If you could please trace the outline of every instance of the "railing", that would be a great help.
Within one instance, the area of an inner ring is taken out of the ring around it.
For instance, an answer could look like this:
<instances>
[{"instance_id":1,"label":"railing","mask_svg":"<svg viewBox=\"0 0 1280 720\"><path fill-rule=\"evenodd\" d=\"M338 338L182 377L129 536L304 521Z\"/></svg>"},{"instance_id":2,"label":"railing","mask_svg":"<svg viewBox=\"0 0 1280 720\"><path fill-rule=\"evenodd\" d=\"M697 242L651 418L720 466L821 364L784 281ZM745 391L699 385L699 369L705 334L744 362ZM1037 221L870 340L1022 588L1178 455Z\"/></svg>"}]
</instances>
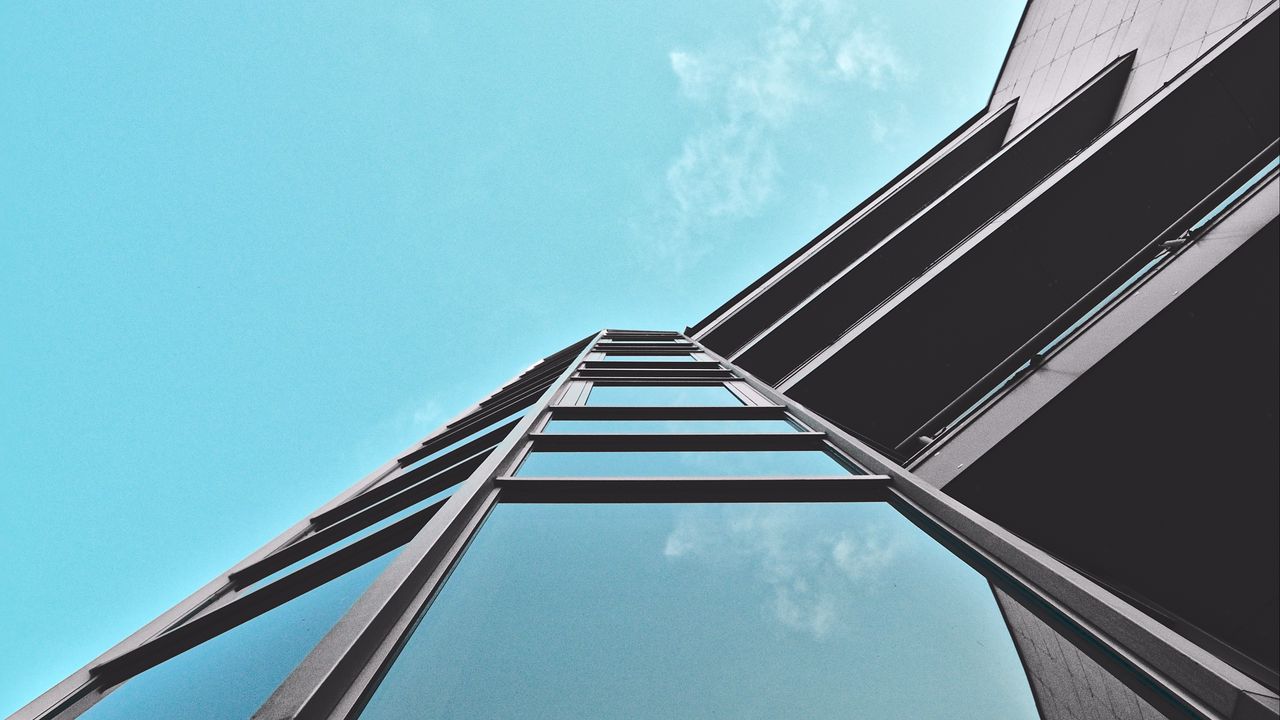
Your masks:
<instances>
[{"instance_id":1,"label":"railing","mask_svg":"<svg viewBox=\"0 0 1280 720\"><path fill-rule=\"evenodd\" d=\"M1183 247L1194 241L1202 228L1276 167L1278 142L1273 140L1270 144L1114 271L960 395L899 443L895 449L897 456L914 458L981 408L994 396L1039 367L1053 350L1140 280L1153 272Z\"/></svg>"}]
</instances>

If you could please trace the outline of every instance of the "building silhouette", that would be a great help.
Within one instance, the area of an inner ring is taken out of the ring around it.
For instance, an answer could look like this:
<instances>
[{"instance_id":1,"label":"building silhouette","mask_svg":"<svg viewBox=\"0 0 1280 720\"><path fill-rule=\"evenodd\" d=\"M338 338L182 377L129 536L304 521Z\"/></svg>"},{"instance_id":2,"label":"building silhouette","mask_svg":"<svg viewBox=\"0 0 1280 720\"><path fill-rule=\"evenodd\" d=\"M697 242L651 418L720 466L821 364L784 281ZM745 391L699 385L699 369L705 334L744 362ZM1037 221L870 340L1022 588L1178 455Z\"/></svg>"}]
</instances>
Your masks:
<instances>
[{"instance_id":1,"label":"building silhouette","mask_svg":"<svg viewBox=\"0 0 1280 720\"><path fill-rule=\"evenodd\" d=\"M1277 217L1280 213L1277 0L1033 0L1026 8L987 107L848 214L710 315L684 331L606 329L547 356L14 715L15 719L525 717L1279 718L1277 499Z\"/></svg>"}]
</instances>

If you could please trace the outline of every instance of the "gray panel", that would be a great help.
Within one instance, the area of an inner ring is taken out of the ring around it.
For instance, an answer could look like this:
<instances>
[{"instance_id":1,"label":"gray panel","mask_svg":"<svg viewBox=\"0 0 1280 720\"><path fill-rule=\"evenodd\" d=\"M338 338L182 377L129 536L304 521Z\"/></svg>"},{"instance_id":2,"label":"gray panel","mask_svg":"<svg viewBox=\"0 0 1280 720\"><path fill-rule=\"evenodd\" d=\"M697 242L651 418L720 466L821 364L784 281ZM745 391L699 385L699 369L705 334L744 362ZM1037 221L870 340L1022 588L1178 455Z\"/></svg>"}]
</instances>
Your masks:
<instances>
[{"instance_id":1,"label":"gray panel","mask_svg":"<svg viewBox=\"0 0 1280 720\"><path fill-rule=\"evenodd\" d=\"M1146 37L1141 40L1139 46L1142 50L1142 54L1153 58L1167 54L1175 47L1174 40L1186 8L1187 2L1176 2L1172 0L1167 0L1150 14L1150 28ZM1135 27L1139 25L1140 18L1135 15Z\"/></svg>"},{"instance_id":2,"label":"gray panel","mask_svg":"<svg viewBox=\"0 0 1280 720\"><path fill-rule=\"evenodd\" d=\"M1207 30L1212 32L1233 26L1243 21L1248 13L1250 0L1218 0L1213 12Z\"/></svg>"},{"instance_id":3,"label":"gray panel","mask_svg":"<svg viewBox=\"0 0 1280 720\"><path fill-rule=\"evenodd\" d=\"M1215 9L1216 1L1208 2L1191 2L1187 5L1175 35L1172 46L1175 50L1191 43L1198 43L1208 31L1208 26Z\"/></svg>"},{"instance_id":4,"label":"gray panel","mask_svg":"<svg viewBox=\"0 0 1280 720\"><path fill-rule=\"evenodd\" d=\"M1200 48L1201 54L1207 52L1214 46L1228 36L1237 26L1234 25L1211 31L1202 41Z\"/></svg>"},{"instance_id":5,"label":"gray panel","mask_svg":"<svg viewBox=\"0 0 1280 720\"><path fill-rule=\"evenodd\" d=\"M1126 52L1136 50L1133 79L1116 117L1133 108L1212 46L1204 38L1215 32L1214 43L1225 35L1224 29L1233 29L1266 4L1264 0L1233 0L1095 0L1074 4L1068 0L1033 0L994 88L993 103L1003 103L1018 97L1020 101L1008 134L1012 138L1069 93L1085 77ZM1055 64L1067 59L1066 67L1053 68Z\"/></svg>"},{"instance_id":6,"label":"gray panel","mask_svg":"<svg viewBox=\"0 0 1280 720\"><path fill-rule=\"evenodd\" d=\"M1121 0L1106 0L1106 7L1100 24L1103 29L1117 28L1123 21L1132 15L1126 13L1127 3Z\"/></svg>"},{"instance_id":7,"label":"gray panel","mask_svg":"<svg viewBox=\"0 0 1280 720\"><path fill-rule=\"evenodd\" d=\"M1039 60L1039 64L1043 66L1050 63L1059 56L1059 47L1065 34L1066 29L1069 24L1069 14L1062 14L1056 18L1046 38L1044 51Z\"/></svg>"},{"instance_id":8,"label":"gray panel","mask_svg":"<svg viewBox=\"0 0 1280 720\"><path fill-rule=\"evenodd\" d=\"M1163 85L1185 69L1201 54L1201 37L1191 43L1173 51L1166 57L1160 77L1160 84Z\"/></svg>"},{"instance_id":9,"label":"gray panel","mask_svg":"<svg viewBox=\"0 0 1280 720\"><path fill-rule=\"evenodd\" d=\"M1077 38L1077 47L1086 44L1094 39L1107 28L1102 24L1105 16L1105 12L1108 5L1108 0L1092 0L1088 3L1088 11L1084 19L1079 36Z\"/></svg>"},{"instance_id":10,"label":"gray panel","mask_svg":"<svg viewBox=\"0 0 1280 720\"><path fill-rule=\"evenodd\" d=\"M1081 30L1089 10L1086 4L1080 4L1073 8L1069 18L1061 41L1056 51L1056 58L1066 57L1077 45Z\"/></svg>"},{"instance_id":11,"label":"gray panel","mask_svg":"<svg viewBox=\"0 0 1280 720\"><path fill-rule=\"evenodd\" d=\"M1044 720L1129 720L1162 719L1167 717L1149 704L1038 618L999 589L994 589L995 595L1020 653Z\"/></svg>"}]
</instances>

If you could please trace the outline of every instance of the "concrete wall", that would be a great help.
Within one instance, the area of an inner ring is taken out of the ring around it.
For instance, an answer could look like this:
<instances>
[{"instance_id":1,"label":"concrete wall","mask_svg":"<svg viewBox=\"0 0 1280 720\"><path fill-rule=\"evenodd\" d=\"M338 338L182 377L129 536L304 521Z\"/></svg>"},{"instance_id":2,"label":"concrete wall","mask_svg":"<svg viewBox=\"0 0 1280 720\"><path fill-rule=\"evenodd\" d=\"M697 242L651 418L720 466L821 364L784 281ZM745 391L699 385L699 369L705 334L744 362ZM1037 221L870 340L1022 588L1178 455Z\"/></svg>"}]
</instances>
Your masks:
<instances>
[{"instance_id":1,"label":"concrete wall","mask_svg":"<svg viewBox=\"0 0 1280 720\"><path fill-rule=\"evenodd\" d=\"M1009 132L1011 138L1115 58L1133 49L1138 50L1131 76L1117 116L1130 110L1258 10L1276 0L1031 0L999 80L990 107L999 107L1015 97L1021 98Z\"/></svg>"},{"instance_id":2,"label":"concrete wall","mask_svg":"<svg viewBox=\"0 0 1280 720\"><path fill-rule=\"evenodd\" d=\"M1022 660L1044 720L1164 720L1166 716L1136 694L1029 611L998 589L994 591Z\"/></svg>"}]
</instances>

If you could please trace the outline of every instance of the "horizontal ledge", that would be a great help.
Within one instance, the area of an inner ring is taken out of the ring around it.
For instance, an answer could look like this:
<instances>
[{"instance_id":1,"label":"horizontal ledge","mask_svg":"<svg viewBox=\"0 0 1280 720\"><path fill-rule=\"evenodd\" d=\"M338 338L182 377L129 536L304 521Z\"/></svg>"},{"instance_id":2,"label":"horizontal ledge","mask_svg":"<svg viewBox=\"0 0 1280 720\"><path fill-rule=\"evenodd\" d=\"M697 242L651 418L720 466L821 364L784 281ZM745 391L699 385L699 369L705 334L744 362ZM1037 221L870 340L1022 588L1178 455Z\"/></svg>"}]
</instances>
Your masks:
<instances>
[{"instance_id":1,"label":"horizontal ledge","mask_svg":"<svg viewBox=\"0 0 1280 720\"><path fill-rule=\"evenodd\" d=\"M701 406L605 406L583 405L562 405L549 407L553 419L643 420L728 419L782 419L786 418L785 407L778 405Z\"/></svg>"},{"instance_id":2,"label":"horizontal ledge","mask_svg":"<svg viewBox=\"0 0 1280 720\"><path fill-rule=\"evenodd\" d=\"M618 477L525 477L499 476L494 481L501 490L500 501L523 503L558 502L768 502L871 501L887 499L890 479L886 474L836 477L670 477L664 478Z\"/></svg>"},{"instance_id":3,"label":"horizontal ledge","mask_svg":"<svg viewBox=\"0 0 1280 720\"><path fill-rule=\"evenodd\" d=\"M707 375L719 375L728 374L728 370L721 368L718 363L713 365L705 365L690 363L601 363L597 365L579 369L577 373L584 375L588 374L615 373L626 375L642 375L646 373L657 375L690 375L690 377L707 377Z\"/></svg>"},{"instance_id":4,"label":"horizontal ledge","mask_svg":"<svg viewBox=\"0 0 1280 720\"><path fill-rule=\"evenodd\" d=\"M429 515L422 511L382 529L255 590L237 597L227 604L190 619L155 636L143 644L90 668L90 675L105 687L117 684L271 610L405 544L421 529Z\"/></svg>"},{"instance_id":5,"label":"horizontal ledge","mask_svg":"<svg viewBox=\"0 0 1280 720\"><path fill-rule=\"evenodd\" d=\"M424 443L421 447L398 458L397 462L401 469L408 468L438 452L442 451L463 440L468 441L436 458L433 462L452 456L453 458L468 456L475 453L478 448L494 447L502 441L519 420L521 418L515 418L469 440L467 434L460 434L460 437L452 437L446 441Z\"/></svg>"},{"instance_id":6,"label":"horizontal ledge","mask_svg":"<svg viewBox=\"0 0 1280 720\"><path fill-rule=\"evenodd\" d=\"M686 385L714 386L737 378L728 371L714 371L694 373L665 373L649 371L613 371L587 370L575 373L572 380L590 380L601 385L654 385L663 386Z\"/></svg>"},{"instance_id":7,"label":"horizontal ledge","mask_svg":"<svg viewBox=\"0 0 1280 720\"><path fill-rule=\"evenodd\" d=\"M411 488L383 502L390 505L379 512L377 504L321 528L315 532L277 550L251 565L229 574L228 578L233 588L242 589L346 539L432 496L435 492L421 492L422 497L416 497ZM389 526L393 527L416 517L422 525L431 518L448 499L444 498Z\"/></svg>"},{"instance_id":8,"label":"horizontal ledge","mask_svg":"<svg viewBox=\"0 0 1280 720\"><path fill-rule=\"evenodd\" d=\"M334 524L365 509L391 498L424 486L434 494L464 481L488 456L492 452L491 448L465 459L426 477L416 476L406 479L407 475L395 476L372 488L310 518L311 527L318 529Z\"/></svg>"},{"instance_id":9,"label":"horizontal ledge","mask_svg":"<svg viewBox=\"0 0 1280 720\"><path fill-rule=\"evenodd\" d=\"M622 376L684 376L698 378L710 378L732 377L729 370L719 367L693 367L691 363L602 363L600 367L586 367L578 370L577 375L584 377L596 377L614 374ZM656 367L661 364L665 367Z\"/></svg>"},{"instance_id":10,"label":"horizontal ledge","mask_svg":"<svg viewBox=\"0 0 1280 720\"><path fill-rule=\"evenodd\" d=\"M645 360L612 361L602 360L591 360L582 363L582 368L595 370L604 369L664 369L687 370L724 370L723 366L718 361L679 361ZM664 357L655 354L655 358Z\"/></svg>"},{"instance_id":11,"label":"horizontal ledge","mask_svg":"<svg viewBox=\"0 0 1280 720\"><path fill-rule=\"evenodd\" d=\"M826 483L871 482L888 482L891 476L880 474L863 474L858 475L802 476L594 476L551 476L539 477L502 475L494 478L496 484L562 483L573 482L629 484L659 482L672 482L684 484L705 483L727 484L738 483L755 484L773 482L781 482L789 484L820 482Z\"/></svg>"},{"instance_id":12,"label":"horizontal ledge","mask_svg":"<svg viewBox=\"0 0 1280 720\"><path fill-rule=\"evenodd\" d=\"M651 451L674 450L745 450L774 451L822 449L825 432L749 433L642 433L638 434L610 433L539 433L530 433L534 451L617 451L638 450Z\"/></svg>"},{"instance_id":13,"label":"horizontal ledge","mask_svg":"<svg viewBox=\"0 0 1280 720\"><path fill-rule=\"evenodd\" d=\"M639 343L666 344L678 343L685 344L690 342L679 337L669 336L639 336L613 337L607 336L598 341L604 343L612 343L635 344Z\"/></svg>"},{"instance_id":14,"label":"horizontal ledge","mask_svg":"<svg viewBox=\"0 0 1280 720\"><path fill-rule=\"evenodd\" d=\"M464 437L474 430L496 422L534 404L546 389L532 390L502 403L479 409L456 421L447 423L445 432L456 432L461 434L456 437ZM434 437L423 442L423 446L437 439Z\"/></svg>"},{"instance_id":15,"label":"horizontal ledge","mask_svg":"<svg viewBox=\"0 0 1280 720\"><path fill-rule=\"evenodd\" d=\"M611 352L619 354L625 354L633 351L648 352L658 352L687 353L699 351L700 347L694 344L680 343L637 343L601 343L596 345L592 351L597 352Z\"/></svg>"},{"instance_id":16,"label":"horizontal ledge","mask_svg":"<svg viewBox=\"0 0 1280 720\"><path fill-rule=\"evenodd\" d=\"M614 347L605 349L598 349L591 351L607 356L638 356L646 359L634 362L652 362L647 358L656 358L675 357L689 358L692 354L704 352L699 348L688 348L671 350L666 348L659 350L639 348L635 349ZM713 362L706 360L680 360L667 362L679 362L683 364ZM606 362L633 362L611 360L591 359L583 362L599 363Z\"/></svg>"}]
</instances>

